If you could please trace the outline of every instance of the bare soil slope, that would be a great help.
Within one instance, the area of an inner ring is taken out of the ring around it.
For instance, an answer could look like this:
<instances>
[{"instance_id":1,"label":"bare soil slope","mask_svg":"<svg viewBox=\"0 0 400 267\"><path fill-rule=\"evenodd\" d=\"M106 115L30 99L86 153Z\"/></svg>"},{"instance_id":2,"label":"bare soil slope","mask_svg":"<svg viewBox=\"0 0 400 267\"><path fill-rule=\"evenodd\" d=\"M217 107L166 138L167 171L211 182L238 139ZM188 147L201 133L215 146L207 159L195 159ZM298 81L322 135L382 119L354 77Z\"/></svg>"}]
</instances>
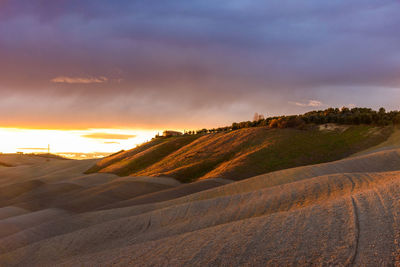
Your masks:
<instances>
[{"instance_id":1,"label":"bare soil slope","mask_svg":"<svg viewBox=\"0 0 400 267\"><path fill-rule=\"evenodd\" d=\"M48 162L4 168L0 168L0 190L8 196L0 199L0 266L236 266L312 266L399 266L400 261L400 150L389 146L375 152L331 162L293 168L271 172L236 182L219 179L205 179L189 184L182 184L170 178L160 177L122 177L112 174L81 174L94 163L87 161ZM20 203L42 203L38 205L25 206Z\"/></svg>"}]
</instances>

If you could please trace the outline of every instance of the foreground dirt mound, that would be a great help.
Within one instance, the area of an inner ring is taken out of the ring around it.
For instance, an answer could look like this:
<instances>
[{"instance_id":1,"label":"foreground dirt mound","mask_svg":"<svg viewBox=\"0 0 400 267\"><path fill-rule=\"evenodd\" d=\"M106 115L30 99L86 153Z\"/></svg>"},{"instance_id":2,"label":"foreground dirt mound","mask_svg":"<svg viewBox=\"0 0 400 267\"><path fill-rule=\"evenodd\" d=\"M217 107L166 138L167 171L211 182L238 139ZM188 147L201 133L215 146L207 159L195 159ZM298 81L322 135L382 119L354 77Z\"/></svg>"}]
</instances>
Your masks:
<instances>
[{"instance_id":1,"label":"foreground dirt mound","mask_svg":"<svg viewBox=\"0 0 400 267\"><path fill-rule=\"evenodd\" d=\"M1 200L0 215L0 266L7 266L163 266L236 266L240 265L261 266L269 265L288 266L328 265L339 266L391 266L400 264L400 150L389 147L378 152L332 162L289 169L268 173L237 182L219 179L208 179L189 184L182 184L170 178L134 177L120 177L110 174L82 175L83 167L91 162L49 163L0 169L0 189L11 196ZM10 169L22 177L18 183L14 176L6 177L4 173L11 174ZM49 174L43 173L43 169L49 170Z\"/></svg>"},{"instance_id":2,"label":"foreground dirt mound","mask_svg":"<svg viewBox=\"0 0 400 267\"><path fill-rule=\"evenodd\" d=\"M203 191L223 185L228 184L234 181L223 179L209 179L182 185L169 189L159 191L154 193L142 195L125 201L121 201L114 204L104 206L102 209L111 209L116 208L127 207L136 205L140 205L165 201L175 199L192 194Z\"/></svg>"},{"instance_id":3,"label":"foreground dirt mound","mask_svg":"<svg viewBox=\"0 0 400 267\"><path fill-rule=\"evenodd\" d=\"M112 173L122 176L126 175L137 176L164 176L173 177L183 182L189 182L201 179L220 178L239 180L260 174L282 169L337 160L380 143L387 139L392 131L390 127L383 128L366 126L345 126L347 127L313 128L307 130L285 129L270 129L265 127L249 128L233 131L213 134L164 138L158 138L134 149L115 154L100 161L90 168L87 173L101 172L106 173Z\"/></svg>"},{"instance_id":4,"label":"foreground dirt mound","mask_svg":"<svg viewBox=\"0 0 400 267\"><path fill-rule=\"evenodd\" d=\"M5 218L17 216L20 215L27 213L28 213L28 211L21 208L13 207L2 207L4 208L0 208L0 220L7 219Z\"/></svg>"}]
</instances>

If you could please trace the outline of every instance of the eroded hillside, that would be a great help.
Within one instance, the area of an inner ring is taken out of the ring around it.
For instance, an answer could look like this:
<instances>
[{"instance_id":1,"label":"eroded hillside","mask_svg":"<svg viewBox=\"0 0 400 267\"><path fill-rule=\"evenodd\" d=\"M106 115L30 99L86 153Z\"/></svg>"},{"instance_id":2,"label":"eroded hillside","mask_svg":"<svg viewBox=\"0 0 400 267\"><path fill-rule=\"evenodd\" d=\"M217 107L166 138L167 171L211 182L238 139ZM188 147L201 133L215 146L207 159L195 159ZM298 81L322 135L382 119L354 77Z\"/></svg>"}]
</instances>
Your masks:
<instances>
[{"instance_id":1,"label":"eroded hillside","mask_svg":"<svg viewBox=\"0 0 400 267\"><path fill-rule=\"evenodd\" d=\"M187 135L179 137L158 138L131 150L118 153L99 161L86 172L89 173L100 172L105 173L112 173L122 176L169 176L184 182L212 178L224 178L238 180L265 173L282 169L337 160L374 146L386 140L393 130L391 127L354 126L346 126L334 127L329 125L310 128L306 130L290 129L272 129L265 127L247 128L234 131L201 135Z\"/></svg>"},{"instance_id":2,"label":"eroded hillside","mask_svg":"<svg viewBox=\"0 0 400 267\"><path fill-rule=\"evenodd\" d=\"M220 179L207 179L184 185L170 178L154 177L119 177L114 174L99 173L86 175L81 173L95 161L68 161L56 159L40 161L29 156L0 156L0 160L5 160L17 166L0 168L0 213L0 266L163 266L307 266L313 265L330 266L399 266L400 262L400 212L400 151L397 147L396 135L391 135L387 147L379 146L379 151L331 162L292 168L264 174L236 182Z\"/></svg>"}]
</instances>

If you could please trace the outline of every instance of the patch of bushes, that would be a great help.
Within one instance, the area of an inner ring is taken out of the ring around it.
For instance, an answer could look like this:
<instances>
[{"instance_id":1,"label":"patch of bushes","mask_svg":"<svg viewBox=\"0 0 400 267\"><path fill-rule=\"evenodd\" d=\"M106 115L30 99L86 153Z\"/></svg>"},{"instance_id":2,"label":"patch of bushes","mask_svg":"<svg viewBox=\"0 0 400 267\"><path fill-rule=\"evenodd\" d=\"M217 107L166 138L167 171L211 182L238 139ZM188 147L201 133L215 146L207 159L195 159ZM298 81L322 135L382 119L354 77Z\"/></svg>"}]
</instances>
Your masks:
<instances>
[{"instance_id":1,"label":"patch of bushes","mask_svg":"<svg viewBox=\"0 0 400 267\"><path fill-rule=\"evenodd\" d=\"M342 108L329 108L324 110L312 111L301 115L281 116L265 118L257 114L259 119L251 121L235 122L230 126L208 129L203 129L195 131L191 131L185 132L186 135L225 132L244 128L257 127L284 128L288 128L305 129L309 124L319 125L321 124L332 123L348 125L358 125L362 124L367 125L381 126L396 125L400 125L400 111L393 111L387 112L383 107L376 111L370 108L350 108L344 107Z\"/></svg>"}]
</instances>

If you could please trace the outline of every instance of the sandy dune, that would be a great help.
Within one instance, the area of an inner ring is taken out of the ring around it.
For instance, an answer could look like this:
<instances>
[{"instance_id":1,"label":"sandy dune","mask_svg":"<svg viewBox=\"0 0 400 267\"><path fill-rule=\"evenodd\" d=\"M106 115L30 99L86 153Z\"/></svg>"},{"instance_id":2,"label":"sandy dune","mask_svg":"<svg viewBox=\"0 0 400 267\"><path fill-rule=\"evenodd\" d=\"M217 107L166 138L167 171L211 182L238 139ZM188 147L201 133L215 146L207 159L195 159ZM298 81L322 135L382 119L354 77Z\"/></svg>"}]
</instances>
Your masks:
<instances>
[{"instance_id":1,"label":"sandy dune","mask_svg":"<svg viewBox=\"0 0 400 267\"><path fill-rule=\"evenodd\" d=\"M256 266L274 265L285 266L329 265L340 266L391 266L400 264L400 150L392 143L374 151L333 162L277 171L236 182L220 179L201 180L191 184L181 184L169 178L133 177L120 177L110 174L81 174L91 162L61 161L42 162L0 168L0 192L6 194L0 200L0 266L107 266L111 265L128 266L235 266L239 265Z\"/></svg>"}]
</instances>

